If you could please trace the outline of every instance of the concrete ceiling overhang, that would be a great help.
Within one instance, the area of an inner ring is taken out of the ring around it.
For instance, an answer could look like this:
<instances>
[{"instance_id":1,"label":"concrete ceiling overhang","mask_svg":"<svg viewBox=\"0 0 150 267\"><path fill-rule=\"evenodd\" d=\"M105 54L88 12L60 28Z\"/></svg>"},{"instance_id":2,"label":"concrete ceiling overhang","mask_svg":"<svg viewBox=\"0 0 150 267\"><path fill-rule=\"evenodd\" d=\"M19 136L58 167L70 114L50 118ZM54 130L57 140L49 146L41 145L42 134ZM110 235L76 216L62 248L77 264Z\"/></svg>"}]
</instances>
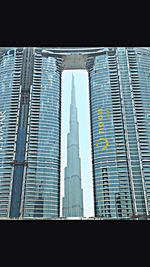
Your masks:
<instances>
[{"instance_id":1,"label":"concrete ceiling overhang","mask_svg":"<svg viewBox=\"0 0 150 267\"><path fill-rule=\"evenodd\" d=\"M62 56L63 61L62 62L62 69L64 70L79 69L85 69L86 67L86 57L82 55L65 55L67 56Z\"/></svg>"}]
</instances>

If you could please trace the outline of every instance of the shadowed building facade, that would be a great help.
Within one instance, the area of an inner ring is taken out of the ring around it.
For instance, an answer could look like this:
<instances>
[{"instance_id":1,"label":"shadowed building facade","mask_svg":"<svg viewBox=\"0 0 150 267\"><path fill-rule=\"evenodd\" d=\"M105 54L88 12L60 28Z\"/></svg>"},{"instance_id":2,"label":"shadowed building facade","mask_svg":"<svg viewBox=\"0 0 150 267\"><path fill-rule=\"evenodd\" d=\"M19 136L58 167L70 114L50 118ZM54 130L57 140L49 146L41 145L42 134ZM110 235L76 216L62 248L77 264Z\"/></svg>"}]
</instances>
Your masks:
<instances>
[{"instance_id":1,"label":"shadowed building facade","mask_svg":"<svg viewBox=\"0 0 150 267\"><path fill-rule=\"evenodd\" d=\"M65 167L64 180L64 195L63 200L62 215L65 217L83 217L83 191L81 187L81 160L79 156L79 124L77 118L77 110L76 103L75 90L74 77L72 74L72 89L71 94L70 115L70 131L67 136L67 167Z\"/></svg>"}]
</instances>

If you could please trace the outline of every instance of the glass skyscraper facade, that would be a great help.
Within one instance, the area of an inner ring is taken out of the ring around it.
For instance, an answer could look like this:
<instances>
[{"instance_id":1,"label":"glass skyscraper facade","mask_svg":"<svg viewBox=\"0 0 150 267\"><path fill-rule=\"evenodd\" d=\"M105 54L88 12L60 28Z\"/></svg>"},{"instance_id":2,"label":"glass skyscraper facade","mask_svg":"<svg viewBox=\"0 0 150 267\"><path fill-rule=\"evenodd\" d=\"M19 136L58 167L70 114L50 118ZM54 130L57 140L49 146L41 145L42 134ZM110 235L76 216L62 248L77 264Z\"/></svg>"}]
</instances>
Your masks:
<instances>
[{"instance_id":1,"label":"glass skyscraper facade","mask_svg":"<svg viewBox=\"0 0 150 267\"><path fill-rule=\"evenodd\" d=\"M61 108L61 73L59 67L59 59L45 55L41 49L27 48L12 48L10 49L5 49L1 52L0 71L0 129L1 133L0 146L0 217L20 218L18 217L28 218L41 217L50 218L59 216L60 172L60 130Z\"/></svg>"},{"instance_id":2,"label":"glass skyscraper facade","mask_svg":"<svg viewBox=\"0 0 150 267\"><path fill-rule=\"evenodd\" d=\"M150 191L150 164L150 138L149 134L150 130L149 118L150 106L150 95L149 91L150 85L150 50L147 48L122 48L104 49L103 53L96 56L89 70L90 92L91 126L92 142L92 155L94 182L95 217L127 218L137 216L141 216L145 217L149 214L150 206L150 201L149 197Z\"/></svg>"},{"instance_id":3,"label":"glass skyscraper facade","mask_svg":"<svg viewBox=\"0 0 150 267\"><path fill-rule=\"evenodd\" d=\"M133 218L137 216L148 216L150 211L150 90L150 49L145 47L75 48L23 48L0 48L0 217L9 218L58 218L60 213L60 159L61 127L61 77L63 69L87 69L89 77L90 116L91 132L93 177L95 217L106 218Z\"/></svg>"}]
</instances>

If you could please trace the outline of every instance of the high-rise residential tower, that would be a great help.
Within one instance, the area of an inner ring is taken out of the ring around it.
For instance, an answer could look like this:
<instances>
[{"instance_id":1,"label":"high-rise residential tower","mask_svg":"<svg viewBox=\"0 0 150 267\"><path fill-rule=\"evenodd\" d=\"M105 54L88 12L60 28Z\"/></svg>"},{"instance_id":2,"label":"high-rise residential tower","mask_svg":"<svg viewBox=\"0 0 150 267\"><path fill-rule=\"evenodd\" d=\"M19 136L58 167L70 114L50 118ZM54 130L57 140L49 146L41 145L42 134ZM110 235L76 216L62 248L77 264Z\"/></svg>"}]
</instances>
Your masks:
<instances>
[{"instance_id":1,"label":"high-rise residential tower","mask_svg":"<svg viewBox=\"0 0 150 267\"><path fill-rule=\"evenodd\" d=\"M65 167L64 184L64 190L63 205L62 209L63 213L62 213L64 217L82 217L83 215L83 191L81 187L81 160L79 156L79 124L77 118L77 110L76 103L75 90L74 77L72 74L72 89L71 94L70 115L70 131L67 136L67 167Z\"/></svg>"},{"instance_id":2,"label":"high-rise residential tower","mask_svg":"<svg viewBox=\"0 0 150 267\"><path fill-rule=\"evenodd\" d=\"M60 174L60 134L61 104L61 73L59 67L59 58L49 56L40 49L28 48L1 48L0 61L0 155L0 217L20 218L37 218L35 217L51 218L59 216Z\"/></svg>"},{"instance_id":3,"label":"high-rise residential tower","mask_svg":"<svg viewBox=\"0 0 150 267\"><path fill-rule=\"evenodd\" d=\"M149 216L150 210L150 89L150 48L142 47L117 47L47 48L9 48L0 48L0 217L23 218L55 218L60 216L60 153L61 131L61 75L63 70L80 69L87 69L89 77L90 119L91 130L92 160L95 216L104 218L129 218L138 217L145 218ZM68 151L72 149L70 145Z\"/></svg>"},{"instance_id":4,"label":"high-rise residential tower","mask_svg":"<svg viewBox=\"0 0 150 267\"><path fill-rule=\"evenodd\" d=\"M90 109L91 115L92 151L93 172L94 178L94 193L95 217L130 218L137 217L145 218L149 216L150 208L150 89L150 48L128 48L120 47L116 48L103 49L103 52L95 56L89 70Z\"/></svg>"}]
</instances>

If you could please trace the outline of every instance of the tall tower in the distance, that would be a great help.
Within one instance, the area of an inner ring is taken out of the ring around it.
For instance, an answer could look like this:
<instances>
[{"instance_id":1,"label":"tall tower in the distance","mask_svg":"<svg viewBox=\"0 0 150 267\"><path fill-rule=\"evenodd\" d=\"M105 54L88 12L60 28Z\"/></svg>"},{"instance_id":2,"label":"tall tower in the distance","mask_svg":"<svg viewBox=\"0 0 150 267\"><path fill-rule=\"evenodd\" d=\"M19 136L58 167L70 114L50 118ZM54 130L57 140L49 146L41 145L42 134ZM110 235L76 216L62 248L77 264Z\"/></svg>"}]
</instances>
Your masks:
<instances>
[{"instance_id":1,"label":"tall tower in the distance","mask_svg":"<svg viewBox=\"0 0 150 267\"><path fill-rule=\"evenodd\" d=\"M72 89L71 94L70 115L70 131L67 135L67 167L65 167L64 180L64 193L62 209L62 213L63 217L82 217L83 215L83 190L81 187L81 160L79 156L79 124L77 120L77 111L75 93L74 77L72 73Z\"/></svg>"}]
</instances>

